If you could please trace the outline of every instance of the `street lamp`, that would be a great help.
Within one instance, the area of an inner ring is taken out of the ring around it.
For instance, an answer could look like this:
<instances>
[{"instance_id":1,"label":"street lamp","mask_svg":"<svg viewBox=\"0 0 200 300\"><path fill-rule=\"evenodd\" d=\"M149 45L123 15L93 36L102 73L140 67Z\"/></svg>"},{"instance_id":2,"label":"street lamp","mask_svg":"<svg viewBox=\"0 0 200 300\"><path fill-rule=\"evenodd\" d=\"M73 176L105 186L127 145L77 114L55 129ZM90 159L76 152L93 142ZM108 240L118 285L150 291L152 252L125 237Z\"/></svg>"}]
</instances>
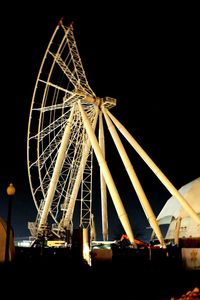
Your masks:
<instances>
[{"instance_id":1,"label":"street lamp","mask_svg":"<svg viewBox=\"0 0 200 300\"><path fill-rule=\"evenodd\" d=\"M15 194L15 188L11 182L10 184L7 188L8 202L8 207L7 224L6 239L5 256L5 262L8 262L9 260L9 250L10 238L11 222L12 203L12 199Z\"/></svg>"}]
</instances>

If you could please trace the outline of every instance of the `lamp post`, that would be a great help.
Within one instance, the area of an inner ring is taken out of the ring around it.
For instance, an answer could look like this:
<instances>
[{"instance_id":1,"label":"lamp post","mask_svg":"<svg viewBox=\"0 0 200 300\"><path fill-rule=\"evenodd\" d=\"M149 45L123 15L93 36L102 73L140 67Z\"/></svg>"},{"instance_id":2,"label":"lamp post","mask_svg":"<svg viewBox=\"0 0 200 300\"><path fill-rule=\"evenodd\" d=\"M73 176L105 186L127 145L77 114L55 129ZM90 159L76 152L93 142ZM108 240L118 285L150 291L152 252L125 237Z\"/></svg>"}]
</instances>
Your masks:
<instances>
[{"instance_id":1,"label":"lamp post","mask_svg":"<svg viewBox=\"0 0 200 300\"><path fill-rule=\"evenodd\" d=\"M10 184L7 188L8 202L8 209L7 222L6 239L5 256L5 262L7 263L9 260L9 250L10 238L11 222L12 203L12 199L15 194L15 188L11 182Z\"/></svg>"}]
</instances>

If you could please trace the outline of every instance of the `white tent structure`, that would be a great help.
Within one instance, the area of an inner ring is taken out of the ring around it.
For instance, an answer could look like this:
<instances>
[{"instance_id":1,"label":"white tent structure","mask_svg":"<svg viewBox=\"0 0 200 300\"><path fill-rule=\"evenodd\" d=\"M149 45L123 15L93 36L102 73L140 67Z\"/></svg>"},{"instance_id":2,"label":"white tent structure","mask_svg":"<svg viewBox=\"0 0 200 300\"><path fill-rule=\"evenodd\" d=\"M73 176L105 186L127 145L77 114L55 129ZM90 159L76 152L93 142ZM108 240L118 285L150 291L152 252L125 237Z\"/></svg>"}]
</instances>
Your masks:
<instances>
[{"instance_id":1,"label":"white tent structure","mask_svg":"<svg viewBox=\"0 0 200 300\"><path fill-rule=\"evenodd\" d=\"M191 217L187 212L181 205L179 201L173 196L169 198L169 199L164 206L157 217L158 224L161 225L165 224L169 224L169 226L166 234L165 239L174 240L177 245L179 238L200 238L200 227ZM179 191L189 204L196 212L200 216L200 177L182 186Z\"/></svg>"}]
</instances>

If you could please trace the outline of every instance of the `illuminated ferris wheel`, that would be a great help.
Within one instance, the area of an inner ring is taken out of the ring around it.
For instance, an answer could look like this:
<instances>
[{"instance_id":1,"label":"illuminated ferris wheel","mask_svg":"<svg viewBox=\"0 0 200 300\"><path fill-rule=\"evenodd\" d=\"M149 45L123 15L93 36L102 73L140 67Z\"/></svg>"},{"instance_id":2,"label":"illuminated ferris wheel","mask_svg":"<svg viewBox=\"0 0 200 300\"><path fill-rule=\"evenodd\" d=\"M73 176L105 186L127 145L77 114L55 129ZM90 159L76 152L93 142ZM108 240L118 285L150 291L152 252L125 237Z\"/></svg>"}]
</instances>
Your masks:
<instances>
[{"instance_id":1,"label":"illuminated ferris wheel","mask_svg":"<svg viewBox=\"0 0 200 300\"><path fill-rule=\"evenodd\" d=\"M166 246L154 214L121 141L119 136L119 132L126 138L136 151L171 192L176 195L183 204L188 208L187 204L181 196L121 123L111 114L110 109L116 105L116 100L110 97L98 98L89 86L79 54L73 31L73 25L66 27L61 20L54 31L43 58L36 81L32 99L28 126L27 147L27 158L29 182L34 202L37 210L36 222L30 222L29 227L32 237L36 239L45 234L51 234L60 239L66 239L66 234L73 231L75 210L79 215L79 227L90 230L90 239L95 240L95 217L93 213L93 181L94 171L93 164L95 155L99 166L101 203L102 229L102 240L108 240L108 230L107 193L109 192L119 219L131 243L134 244L134 235L130 225L129 219L106 161L104 129L105 122L122 160L148 220L162 246ZM190 213L195 214L190 207Z\"/></svg>"}]
</instances>

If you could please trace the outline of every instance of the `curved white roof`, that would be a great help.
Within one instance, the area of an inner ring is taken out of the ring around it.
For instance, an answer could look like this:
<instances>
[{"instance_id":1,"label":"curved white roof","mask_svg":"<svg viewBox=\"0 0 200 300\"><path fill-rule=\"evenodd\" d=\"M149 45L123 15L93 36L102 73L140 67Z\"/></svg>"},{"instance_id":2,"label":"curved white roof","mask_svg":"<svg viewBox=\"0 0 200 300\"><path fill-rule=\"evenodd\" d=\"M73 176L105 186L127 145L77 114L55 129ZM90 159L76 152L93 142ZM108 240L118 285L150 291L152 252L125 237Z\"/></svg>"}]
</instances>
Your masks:
<instances>
[{"instance_id":1,"label":"curved white roof","mask_svg":"<svg viewBox=\"0 0 200 300\"><path fill-rule=\"evenodd\" d=\"M157 220L159 224L168 224L170 223L172 218L176 218L175 219L179 217L183 218L187 216L188 216L188 214L182 207L178 200L173 196L169 198L169 199L164 206L157 217ZM188 202L193 209L198 213L200 213L200 177L198 177L198 178L188 183L180 188L179 191L182 195Z\"/></svg>"}]
</instances>

